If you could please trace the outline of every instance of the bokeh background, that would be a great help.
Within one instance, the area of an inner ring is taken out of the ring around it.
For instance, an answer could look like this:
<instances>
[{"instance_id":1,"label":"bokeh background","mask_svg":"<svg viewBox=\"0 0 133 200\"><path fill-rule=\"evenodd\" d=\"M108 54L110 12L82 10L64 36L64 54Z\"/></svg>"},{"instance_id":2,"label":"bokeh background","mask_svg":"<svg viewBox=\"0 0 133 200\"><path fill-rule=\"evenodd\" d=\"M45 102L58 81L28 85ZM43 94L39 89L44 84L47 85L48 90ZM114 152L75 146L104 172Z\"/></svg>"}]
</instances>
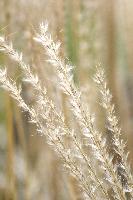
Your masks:
<instances>
[{"instance_id":1,"label":"bokeh background","mask_svg":"<svg viewBox=\"0 0 133 200\"><path fill-rule=\"evenodd\" d=\"M99 63L105 68L109 87L113 95L113 100L116 106L116 110L122 127L122 136L127 142L127 146L130 151L130 161L133 166L132 154L133 155L133 0L18 0L0 0L0 34L5 35L8 41L12 41L16 49L23 52L25 61L30 64L37 73L47 88L49 96L56 102L57 107L61 108L65 114L66 123L70 126L76 126L67 104L67 99L59 90L55 74L52 69L46 61L46 57L44 51L33 40L34 34L38 29L39 23L48 20L51 32L54 37L62 42L62 55L75 66L73 73L76 85L82 90L84 99L90 106L92 110L96 113L98 126L106 132L105 120L103 111L98 105L98 95L93 82L92 77L95 70L95 66ZM74 179L64 172L60 160L47 144L45 138L36 135L35 127L28 123L28 114L22 113L13 100L1 88L0 93L0 200L69 200L82 199L79 189L77 187ZM0 52L0 63L1 67L8 66L8 73L18 81L23 77L17 65ZM30 87L23 84L23 96L27 103L34 104L35 98Z\"/></svg>"}]
</instances>

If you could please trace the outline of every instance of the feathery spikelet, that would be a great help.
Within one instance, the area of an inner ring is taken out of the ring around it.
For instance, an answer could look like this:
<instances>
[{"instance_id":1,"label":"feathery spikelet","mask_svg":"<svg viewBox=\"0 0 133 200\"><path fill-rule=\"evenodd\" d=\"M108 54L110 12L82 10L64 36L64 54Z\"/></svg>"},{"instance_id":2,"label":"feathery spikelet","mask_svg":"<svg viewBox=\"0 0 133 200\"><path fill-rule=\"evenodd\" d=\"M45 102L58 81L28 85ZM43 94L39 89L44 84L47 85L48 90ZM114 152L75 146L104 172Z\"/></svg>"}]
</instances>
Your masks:
<instances>
[{"instance_id":1,"label":"feathery spikelet","mask_svg":"<svg viewBox=\"0 0 133 200\"><path fill-rule=\"evenodd\" d=\"M7 76L7 69L0 70L0 85L17 101L19 106L30 115L30 122L36 124L37 130L40 134L45 136L49 145L55 150L62 159L65 167L77 180L83 192L85 199L92 199L96 200L103 199L107 200L111 199L107 189L112 189L113 191L112 195L114 199L123 200L127 200L127 193L130 193L129 199L132 199L132 188L128 185L132 185L132 175L128 166L127 157L124 150L124 144L120 137L121 130L118 125L118 121L115 112L114 107L111 102L112 98L109 89L108 91L103 70L98 70L95 77L95 81L100 89L100 91L102 98L102 105L106 110L109 127L108 127L113 133L113 142L116 154L120 156L121 160L114 165L112 156L108 153L108 149L105 138L103 136L96 128L94 114L90 113L89 108L86 107L82 99L82 95L80 91L76 86L73 80L72 71L73 67L62 58L60 56L60 49L61 43L53 41L52 37L48 32L48 22L40 24L40 33L38 33L34 39L38 42L42 44L48 57L48 62L55 67L61 90L68 96L69 102L76 121L80 126L82 133L82 138L87 141L87 145L91 147L93 155L91 159L86 150L75 129L70 129L65 123L63 114L56 107L53 101L48 96L46 87L42 86L41 80L39 80L38 75L33 72L31 67L23 61L22 53L19 53L14 49L12 44L7 43L4 37L0 37L0 51L7 55L19 65L23 73L23 79L27 84L31 84L33 90L36 90L37 98L36 104L31 107L25 103L24 99L21 96L21 87L18 88L15 82ZM93 162L100 163L98 171L94 167ZM65 139L70 138L70 143L66 146ZM122 176L126 181L125 185L121 180Z\"/></svg>"}]
</instances>

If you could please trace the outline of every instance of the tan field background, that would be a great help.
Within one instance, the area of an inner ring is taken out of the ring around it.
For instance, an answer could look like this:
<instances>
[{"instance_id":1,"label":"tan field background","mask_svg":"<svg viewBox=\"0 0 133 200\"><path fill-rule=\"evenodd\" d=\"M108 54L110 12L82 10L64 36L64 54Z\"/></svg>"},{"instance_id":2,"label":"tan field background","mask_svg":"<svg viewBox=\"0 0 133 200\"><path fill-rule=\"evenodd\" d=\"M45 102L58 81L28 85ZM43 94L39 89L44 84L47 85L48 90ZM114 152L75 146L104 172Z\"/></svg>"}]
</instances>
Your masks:
<instances>
[{"instance_id":1,"label":"tan field background","mask_svg":"<svg viewBox=\"0 0 133 200\"><path fill-rule=\"evenodd\" d=\"M59 89L56 75L52 67L46 62L47 58L44 51L38 44L34 42L33 38L41 22L47 20L49 24L49 29L55 39L61 41L61 54L67 60L75 66L73 72L75 84L80 88L83 94L83 98L95 114L97 119L97 127L107 135L105 113L99 105L99 95L92 79L97 64L101 63L106 73L108 85L112 93L117 115L121 125L122 131L122 137L127 143L127 148L130 152L129 159L132 167L133 165L133 0L18 0L0 0L0 35L5 36L7 41L12 41L14 47L21 52L22 50L25 61L31 65L33 70L37 73L40 79L47 89L49 95L59 109L63 111L66 125L73 128L79 133L79 127L72 114L69 108L67 97ZM21 111L14 100L10 97L8 93L0 89L0 200L83 200L82 193L75 179L66 171L62 165L62 161L47 143L45 138L38 135L33 124L28 123L29 118L27 113ZM16 63L11 60L0 51L0 62L1 68L7 66L9 75L17 81L22 80L22 74ZM32 87L23 83L22 86L22 95L27 103L31 105L35 105L36 99Z\"/></svg>"}]
</instances>

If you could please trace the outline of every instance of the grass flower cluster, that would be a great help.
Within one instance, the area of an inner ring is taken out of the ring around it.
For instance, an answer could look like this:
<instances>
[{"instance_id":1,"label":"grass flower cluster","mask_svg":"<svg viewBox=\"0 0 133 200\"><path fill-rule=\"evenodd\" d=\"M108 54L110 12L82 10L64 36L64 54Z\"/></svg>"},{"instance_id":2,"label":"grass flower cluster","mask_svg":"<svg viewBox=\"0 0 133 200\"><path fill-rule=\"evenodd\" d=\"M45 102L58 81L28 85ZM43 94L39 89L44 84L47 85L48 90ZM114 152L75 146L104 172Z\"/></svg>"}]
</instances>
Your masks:
<instances>
[{"instance_id":1,"label":"grass flower cluster","mask_svg":"<svg viewBox=\"0 0 133 200\"><path fill-rule=\"evenodd\" d=\"M111 141L112 151L110 152L108 148L107 139L104 134L97 128L96 123L97 115L90 112L90 110L86 105L82 98L82 94L80 90L76 85L73 78L73 66L61 56L61 44L59 41L55 42L48 30L48 24L47 22L40 24L40 31L35 35L34 40L42 45L47 56L47 61L54 69L58 82L59 88L67 97L68 103L70 106L69 112L73 113L74 119L80 131L71 127L65 123L64 113L58 108L55 103L48 94L47 89L39 78L30 65L25 63L22 53L17 52L13 47L13 45L8 43L4 37L0 37L0 52L4 53L11 59L19 65L23 75L23 80L26 84L30 84L37 97L35 105L28 105L22 96L21 85L17 86L17 83L8 76L7 69L0 69L0 85L17 101L18 105L22 110L24 112L28 112L30 117L29 122L34 123L36 126L37 131L40 136L45 136L47 142L57 153L61 158L64 166L67 172L74 176L77 182L77 187L80 187L83 198L89 200L109 200L113 199L120 200L127 200L133 199L133 179L131 170L128 161L128 155L125 151L125 144L121 137L122 132L117 118L115 112L115 108L112 102L112 96L110 91L107 86L104 70L100 66L96 68L96 73L94 77L94 81L100 94L102 107L105 109L107 124L108 124L107 128L111 137ZM83 143L84 140L88 142Z\"/></svg>"}]
</instances>

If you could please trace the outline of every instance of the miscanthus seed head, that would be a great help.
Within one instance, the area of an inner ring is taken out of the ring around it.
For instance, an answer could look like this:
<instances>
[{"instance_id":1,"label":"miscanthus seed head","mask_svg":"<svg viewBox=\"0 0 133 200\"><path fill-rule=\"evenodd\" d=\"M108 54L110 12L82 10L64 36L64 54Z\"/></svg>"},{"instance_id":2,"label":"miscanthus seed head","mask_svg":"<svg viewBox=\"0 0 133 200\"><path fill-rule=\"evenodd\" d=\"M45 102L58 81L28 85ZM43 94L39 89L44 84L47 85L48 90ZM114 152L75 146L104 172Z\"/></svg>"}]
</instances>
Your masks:
<instances>
[{"instance_id":1,"label":"miscanthus seed head","mask_svg":"<svg viewBox=\"0 0 133 200\"><path fill-rule=\"evenodd\" d=\"M0 71L0 85L16 100L18 104L24 111L28 112L30 117L29 121L37 126L37 131L41 136L45 136L48 143L57 153L61 158L66 171L70 172L76 179L83 192L84 199L99 200L99 199L106 200L112 199L111 198L108 191L112 189L112 195L114 199L123 200L127 200L127 193L130 193L130 199L132 199L132 190L131 185L133 184L131 170L127 160L127 155L125 152L125 144L120 138L121 131L118 120L115 114L115 108L112 102L112 96L107 86L103 69L97 69L97 71L94 79L98 87L102 99L101 104L105 109L108 122L108 128L113 134L113 142L115 153L115 155L110 155L107 143L103 133L100 132L96 126L96 122L97 114L92 114L82 98L82 94L79 88L74 84L72 73L73 66L69 62L67 63L65 58L61 57L60 51L61 45L60 41L55 42L48 30L48 21L40 24L39 31L34 38L34 40L40 43L43 47L47 55L47 60L55 69L60 88L67 96L71 108L70 112L72 112L75 117L76 124L79 124L81 135L80 137L76 129L71 129L65 122L63 113L57 108L55 104L48 95L46 87L42 83L37 74L32 72L32 68L29 64L25 63L22 54L15 50L14 49L12 44L7 42L4 37L0 37L0 51L8 56L17 63L22 71L23 76L23 80L26 84L30 84L33 90L36 91L37 97L35 105L27 105L21 95L21 87L17 86L16 82L8 77L6 69ZM113 163L113 159L116 154L121 158L119 162ZM88 155L88 147L91 151ZM67 145L66 140L69 141ZM82 142L83 139L86 143Z\"/></svg>"}]
</instances>

